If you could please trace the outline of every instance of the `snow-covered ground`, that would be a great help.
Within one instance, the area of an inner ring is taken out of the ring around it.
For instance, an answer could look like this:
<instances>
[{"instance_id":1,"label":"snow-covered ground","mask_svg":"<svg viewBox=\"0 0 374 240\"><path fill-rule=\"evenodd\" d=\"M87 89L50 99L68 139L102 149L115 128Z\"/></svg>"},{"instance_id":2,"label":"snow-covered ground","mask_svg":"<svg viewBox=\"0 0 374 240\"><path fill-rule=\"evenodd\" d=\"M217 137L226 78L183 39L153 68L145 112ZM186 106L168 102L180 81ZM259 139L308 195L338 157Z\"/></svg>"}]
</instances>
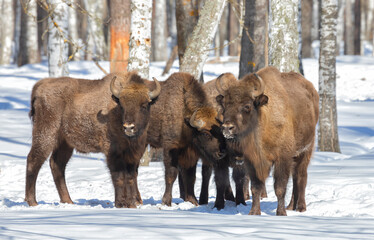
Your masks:
<instances>
[{"instance_id":1,"label":"snow-covered ground","mask_svg":"<svg viewBox=\"0 0 374 240\"><path fill-rule=\"evenodd\" d=\"M277 201L273 189L271 176L267 181L268 198L261 201L262 216L247 216L251 206L251 200L247 201L247 206L237 206L232 202L226 202L225 208L220 211L213 209L215 194L214 181L210 185L210 197L208 205L197 207L178 198L179 194L177 184L174 185L172 207L161 206L161 199L164 189L164 172L162 163L151 163L149 167L140 167L138 183L144 204L136 209L117 209L113 207L114 193L109 173L106 167L105 160L101 154L75 154L68 165L66 172L68 186L74 205L60 204L47 161L40 171L37 183L37 199L40 204L36 207L28 207L24 200L26 157L31 145L31 124L28 117L30 92L32 87L38 79L49 76L46 63L29 65L19 68L13 65L0 66L0 239L139 239L143 238L164 239L215 239L219 238L286 239L374 239L374 57L362 57L344 56L337 59L337 88L339 136L342 153L315 152L311 162L306 193L307 211L303 213L287 211L288 217L275 217ZM69 65L71 76L95 79L101 78L103 74L92 62L71 62ZM205 80L210 80L224 72L238 73L238 63L224 58L222 63L206 64L204 70ZM318 88L318 62L314 59L304 59L305 76ZM150 76L161 78L164 63L152 63ZM195 193L198 197L200 191L201 177L199 164ZM287 199L289 201L292 184L289 184ZM176 62L171 71L178 71ZM108 63L104 61L103 66L108 70Z\"/></svg>"}]
</instances>

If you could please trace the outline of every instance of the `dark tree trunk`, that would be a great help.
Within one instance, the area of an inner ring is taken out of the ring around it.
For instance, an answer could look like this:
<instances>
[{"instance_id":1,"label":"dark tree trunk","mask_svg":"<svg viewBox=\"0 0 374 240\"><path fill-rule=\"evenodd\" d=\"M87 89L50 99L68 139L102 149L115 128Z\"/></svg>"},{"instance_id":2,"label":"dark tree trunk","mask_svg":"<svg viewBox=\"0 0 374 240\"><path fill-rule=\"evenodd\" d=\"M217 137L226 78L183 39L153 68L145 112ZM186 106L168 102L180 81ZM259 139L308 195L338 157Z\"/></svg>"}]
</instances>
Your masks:
<instances>
[{"instance_id":1,"label":"dark tree trunk","mask_svg":"<svg viewBox=\"0 0 374 240\"><path fill-rule=\"evenodd\" d=\"M302 58L311 58L312 56L312 46L311 48L312 41L311 28L312 30L313 14L312 16L313 10L313 0L301 0L301 14L302 20L301 18L302 46Z\"/></svg>"},{"instance_id":2,"label":"dark tree trunk","mask_svg":"<svg viewBox=\"0 0 374 240\"><path fill-rule=\"evenodd\" d=\"M267 35L268 17L268 6L267 1L255 0L247 0L245 8L245 18L241 42L240 66L239 67L239 79L245 75L256 71L266 66L268 61L266 61L267 57L268 57L267 53L268 33ZM248 34L250 37L249 39Z\"/></svg>"}]
</instances>

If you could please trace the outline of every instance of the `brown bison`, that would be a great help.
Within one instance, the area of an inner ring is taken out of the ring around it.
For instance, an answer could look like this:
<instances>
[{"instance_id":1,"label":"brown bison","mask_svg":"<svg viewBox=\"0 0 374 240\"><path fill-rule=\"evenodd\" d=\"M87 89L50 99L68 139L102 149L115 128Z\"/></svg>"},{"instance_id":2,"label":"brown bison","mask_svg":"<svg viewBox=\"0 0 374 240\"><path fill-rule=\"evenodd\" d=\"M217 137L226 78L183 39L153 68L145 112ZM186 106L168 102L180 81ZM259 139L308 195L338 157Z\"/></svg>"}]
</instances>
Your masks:
<instances>
[{"instance_id":1,"label":"brown bison","mask_svg":"<svg viewBox=\"0 0 374 240\"><path fill-rule=\"evenodd\" d=\"M228 148L232 151L242 153L249 171L251 180L252 202L252 207L249 214L256 215L261 214L260 205L260 197L264 187L265 179L269 176L270 168L274 165L274 189L278 200L277 215L286 215L285 202L286 187L291 173L293 178L293 190L291 202L287 208L299 211L306 211L305 190L307 179L307 169L314 148L315 130L318 119L318 109L319 96L312 84L301 75L293 72L283 74L273 67L266 67L254 74L249 74L244 77L233 86L223 90L218 81L217 87L222 94L216 98L223 108L224 122L222 126L223 134L227 140Z\"/></svg>"},{"instance_id":2,"label":"brown bison","mask_svg":"<svg viewBox=\"0 0 374 240\"><path fill-rule=\"evenodd\" d=\"M150 105L161 91L159 82L152 83L145 80L135 73L129 73L116 73L110 74L100 80L92 80L76 79L67 77L43 79L36 83L32 91L30 116L33 122L32 146L27 158L26 183L25 201L31 206L37 205L35 194L35 187L38 173L42 165L50 154L50 168L62 203L73 203L68 192L65 180L65 168L67 163L72 155L74 149L82 153L101 152L105 154L115 190L115 207L133 207L142 202L137 185L137 171L140 159L145 149L148 124L150 117Z\"/></svg>"},{"instance_id":3,"label":"brown bison","mask_svg":"<svg viewBox=\"0 0 374 240\"><path fill-rule=\"evenodd\" d=\"M200 156L213 161L221 159L225 156L224 146L225 140L220 129L220 123L216 120L217 112L210 103L202 87L194 77L187 73L174 73L165 81L160 83L162 89L157 101L151 106L151 116L150 125L148 131L148 143L152 146L158 148L162 147L164 152L165 180L166 187L164 195L162 199L163 204L170 206L172 199L172 187L175 180L178 175L179 169L183 180L181 194L184 200L189 201L196 205L198 204L194 192L194 185L196 177L196 165Z\"/></svg>"}]
</instances>

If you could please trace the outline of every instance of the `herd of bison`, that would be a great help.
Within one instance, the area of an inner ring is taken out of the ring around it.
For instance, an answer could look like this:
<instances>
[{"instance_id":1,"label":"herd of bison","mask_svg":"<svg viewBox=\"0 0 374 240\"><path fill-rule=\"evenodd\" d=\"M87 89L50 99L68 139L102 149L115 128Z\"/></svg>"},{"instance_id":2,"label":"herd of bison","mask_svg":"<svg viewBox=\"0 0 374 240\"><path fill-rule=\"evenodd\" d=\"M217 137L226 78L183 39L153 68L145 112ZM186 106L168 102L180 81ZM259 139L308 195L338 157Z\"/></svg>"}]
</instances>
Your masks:
<instances>
[{"instance_id":1,"label":"herd of bison","mask_svg":"<svg viewBox=\"0 0 374 240\"><path fill-rule=\"evenodd\" d=\"M196 205L208 203L208 192L209 180L213 170L217 192L215 206L218 210L224 208L225 200L229 200L244 204L249 198L249 182L251 183L252 205L249 215L261 215L260 199L266 195L265 181L273 168L274 188L278 203L276 215L286 215L286 210L294 210L302 212L306 210L305 191L307 180L307 169L313 152L315 139L315 128L318 120L319 104L318 94L312 84L301 75L293 72L282 73L273 67L266 67L255 73L249 74L238 80L232 73L225 73L205 84L201 84L189 73L174 73L167 80L159 82L154 77L152 82L142 78L135 72L112 73L99 80L88 80L65 77L42 79L35 84L32 91L30 116L33 123L32 146L27 158L25 199L30 207L37 205L35 188L38 172L45 161L50 155L50 167L61 203L72 203L65 180L65 169L74 149L82 153L99 152L104 153L115 191L115 207L133 208L143 203L137 184L138 166L147 145L163 149L163 161L165 169L165 190L162 200L163 204L170 206L172 201L172 188L177 176L179 181L180 197ZM202 184L199 202L195 196L194 191L197 161L202 160ZM292 197L288 206L284 205L288 180L291 174L293 181ZM233 168L232 177L235 183L235 195L230 185L229 167Z\"/></svg>"}]
</instances>

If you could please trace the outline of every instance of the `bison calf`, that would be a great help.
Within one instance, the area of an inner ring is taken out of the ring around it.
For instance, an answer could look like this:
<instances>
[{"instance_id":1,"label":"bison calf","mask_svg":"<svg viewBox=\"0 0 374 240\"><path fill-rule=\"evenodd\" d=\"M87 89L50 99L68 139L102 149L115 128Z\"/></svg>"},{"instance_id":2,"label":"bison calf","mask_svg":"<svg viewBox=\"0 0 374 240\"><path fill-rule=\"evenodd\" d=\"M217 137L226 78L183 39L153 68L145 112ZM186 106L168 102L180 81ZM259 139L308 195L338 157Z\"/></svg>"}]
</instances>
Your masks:
<instances>
[{"instance_id":1,"label":"bison calf","mask_svg":"<svg viewBox=\"0 0 374 240\"><path fill-rule=\"evenodd\" d=\"M150 103L157 97L161 90L159 82L149 83L134 72L128 73L116 73L110 74L100 80L87 80L64 77L43 79L36 83L32 91L30 116L33 122L32 146L27 158L26 183L26 193L25 199L30 206L36 206L35 187L38 173L42 165L50 154L50 168L62 203L72 203L65 181L65 169L74 149L81 153L100 152L105 154L115 190L115 207L133 207L142 202L137 185L137 171L140 159L145 149L148 124L150 117ZM152 86L153 92L146 85Z\"/></svg>"}]
</instances>

